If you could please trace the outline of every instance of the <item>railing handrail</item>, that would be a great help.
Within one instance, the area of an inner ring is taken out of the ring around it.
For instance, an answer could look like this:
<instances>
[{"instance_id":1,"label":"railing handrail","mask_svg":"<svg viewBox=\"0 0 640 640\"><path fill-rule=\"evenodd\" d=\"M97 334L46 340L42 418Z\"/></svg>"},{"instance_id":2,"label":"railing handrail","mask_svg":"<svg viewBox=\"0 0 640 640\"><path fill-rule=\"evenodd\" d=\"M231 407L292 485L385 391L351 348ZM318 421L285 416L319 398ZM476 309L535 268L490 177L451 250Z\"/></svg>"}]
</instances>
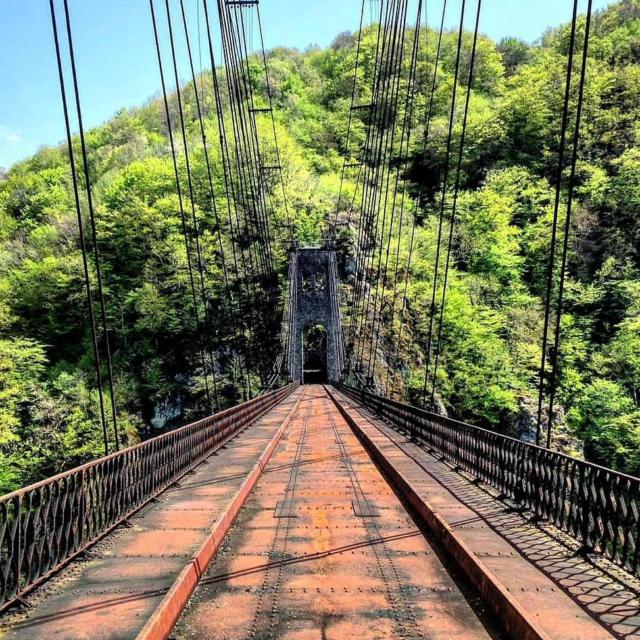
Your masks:
<instances>
[{"instance_id":1,"label":"railing handrail","mask_svg":"<svg viewBox=\"0 0 640 640\"><path fill-rule=\"evenodd\" d=\"M41 488L49 484L90 469L103 463L123 456L136 450L147 447L164 439L172 438L187 430L208 426L211 421L223 419L227 416L232 414L242 407L248 407L268 395L282 391L282 389L277 389L257 396L246 402L239 404L178 428L159 435L93 460L55 475L0 496L0 504L8 500ZM292 382L287 387L294 386Z\"/></svg>"},{"instance_id":2,"label":"railing handrail","mask_svg":"<svg viewBox=\"0 0 640 640\"><path fill-rule=\"evenodd\" d=\"M223 444L287 397L297 385L290 384L218 413L20 489L0 498L0 613L16 602L109 533L177 481L204 461Z\"/></svg>"},{"instance_id":3,"label":"railing handrail","mask_svg":"<svg viewBox=\"0 0 640 640\"><path fill-rule=\"evenodd\" d=\"M510 501L523 511L549 523L574 538L584 552L599 554L635 575L640 575L640 478L529 443L496 432L459 421L335 381L335 387L401 431L411 433L413 437L459 470L467 472L478 481L497 490L501 499Z\"/></svg>"},{"instance_id":4,"label":"railing handrail","mask_svg":"<svg viewBox=\"0 0 640 640\"><path fill-rule=\"evenodd\" d=\"M618 476L623 479L633 481L640 484L640 478L632 475L560 452L554 451L545 447L524 441L505 434L438 414L413 405L388 398L368 391L355 388L340 382L332 381L329 383L338 388L342 386L358 394L364 393L380 401L392 404L399 408L411 411L437 421L454 426L463 427L475 431L482 432L492 437L496 437L528 448L556 456L570 462L582 464L593 469L607 472Z\"/></svg>"}]
</instances>

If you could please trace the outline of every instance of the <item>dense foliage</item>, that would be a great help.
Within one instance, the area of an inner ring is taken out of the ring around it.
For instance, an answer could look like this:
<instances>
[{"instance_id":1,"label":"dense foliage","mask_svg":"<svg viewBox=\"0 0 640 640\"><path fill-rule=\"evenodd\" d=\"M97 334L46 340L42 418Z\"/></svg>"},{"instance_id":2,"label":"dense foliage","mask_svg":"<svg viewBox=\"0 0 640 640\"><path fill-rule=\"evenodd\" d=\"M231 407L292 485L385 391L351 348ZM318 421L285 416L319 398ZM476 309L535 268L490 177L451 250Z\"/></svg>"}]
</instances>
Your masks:
<instances>
[{"instance_id":1,"label":"dense foliage","mask_svg":"<svg viewBox=\"0 0 640 640\"><path fill-rule=\"evenodd\" d=\"M530 435L540 357L544 293L569 27L559 27L533 46L511 38L498 43L481 37L463 168L463 188L455 240L455 262L444 320L444 351L438 385L441 400L452 415L503 431ZM586 458L633 473L640 471L640 0L623 0L596 16L590 54L576 206L571 232L567 308L563 319L557 445L570 448L583 441ZM0 488L5 491L88 459L102 450L77 227L65 147L48 148L10 169L0 181ZM120 421L128 443L206 412L189 296L188 279L171 163L161 104L155 100L142 108L123 111L88 136L92 178L98 204L98 242L102 256L115 363L116 394ZM350 150L345 149L356 41L352 34L341 34L328 49L274 49L268 56L289 207L301 242L318 241L336 204L344 153L354 154L365 135L365 125L356 119ZM422 196L408 299L407 326L400 346L406 365L391 377L396 387L415 400L422 387L425 339L437 228L437 191L442 177L456 34L446 33L435 101L436 111L427 157L421 157L421 135L437 35L430 31L422 46L418 71L419 91L410 173L411 192ZM195 195L214 310L224 308L221 270L192 93L186 86L187 112L194 153ZM241 398L225 341L230 339L229 321L221 312L213 319L218 347L220 394L225 405ZM370 27L363 36L360 86L370 87L376 34ZM211 144L217 200L222 209L226 199L219 148ZM209 140L217 140L209 79L203 78ZM273 189L273 221L282 221L285 214L280 191ZM347 179L342 209L352 197L356 184ZM347 230L342 238L347 266L352 244ZM255 93L265 95L264 83L256 73ZM387 352L396 333L386 335Z\"/></svg>"}]
</instances>

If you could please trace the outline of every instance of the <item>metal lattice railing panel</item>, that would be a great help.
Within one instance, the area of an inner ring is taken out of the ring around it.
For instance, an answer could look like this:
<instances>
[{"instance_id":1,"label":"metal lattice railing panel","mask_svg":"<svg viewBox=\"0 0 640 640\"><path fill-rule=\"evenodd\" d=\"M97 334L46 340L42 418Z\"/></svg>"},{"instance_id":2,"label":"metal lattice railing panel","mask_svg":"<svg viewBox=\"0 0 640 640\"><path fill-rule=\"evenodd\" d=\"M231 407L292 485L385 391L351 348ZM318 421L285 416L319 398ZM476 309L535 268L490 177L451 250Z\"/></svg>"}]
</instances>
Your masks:
<instances>
[{"instance_id":1,"label":"metal lattice railing panel","mask_svg":"<svg viewBox=\"0 0 640 640\"><path fill-rule=\"evenodd\" d=\"M333 383L342 393L363 404L386 421L407 432L458 467L499 491L502 495L575 538L585 549L600 554L633 574L640 575L640 479L511 438L501 434L460 422L338 383Z\"/></svg>"},{"instance_id":2,"label":"metal lattice railing panel","mask_svg":"<svg viewBox=\"0 0 640 640\"><path fill-rule=\"evenodd\" d=\"M216 447L234 433L247 426L291 393L295 384L258 397L246 403L54 477L0 498L0 610L4 609L95 542L212 453Z\"/></svg>"}]
</instances>

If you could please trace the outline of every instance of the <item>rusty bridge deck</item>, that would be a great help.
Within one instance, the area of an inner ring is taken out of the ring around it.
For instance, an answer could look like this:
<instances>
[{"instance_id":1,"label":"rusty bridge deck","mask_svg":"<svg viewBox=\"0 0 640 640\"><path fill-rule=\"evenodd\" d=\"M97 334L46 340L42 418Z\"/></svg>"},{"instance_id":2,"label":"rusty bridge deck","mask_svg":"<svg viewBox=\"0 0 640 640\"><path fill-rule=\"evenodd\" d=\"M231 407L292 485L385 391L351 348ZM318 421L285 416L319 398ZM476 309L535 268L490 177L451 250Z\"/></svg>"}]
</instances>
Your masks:
<instances>
[{"instance_id":1,"label":"rusty bridge deck","mask_svg":"<svg viewBox=\"0 0 640 640\"><path fill-rule=\"evenodd\" d=\"M7 640L148 639L268 639L427 638L431 639L552 638L559 640L640 639L640 610L637 583L604 562L594 563L578 554L571 541L507 508L489 489L478 485L331 388L312 386L298 389L117 530L26 598L25 606L3 615L0 637Z\"/></svg>"}]
</instances>

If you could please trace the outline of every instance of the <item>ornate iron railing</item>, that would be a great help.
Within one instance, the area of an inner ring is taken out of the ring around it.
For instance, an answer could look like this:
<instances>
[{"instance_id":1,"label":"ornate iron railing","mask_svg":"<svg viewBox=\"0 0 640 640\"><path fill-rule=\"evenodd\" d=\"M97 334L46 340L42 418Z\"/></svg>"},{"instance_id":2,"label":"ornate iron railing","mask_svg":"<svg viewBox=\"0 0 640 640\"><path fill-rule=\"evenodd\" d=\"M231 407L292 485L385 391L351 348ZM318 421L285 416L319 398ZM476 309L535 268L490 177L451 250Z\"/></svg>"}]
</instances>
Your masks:
<instances>
[{"instance_id":1,"label":"ornate iron railing","mask_svg":"<svg viewBox=\"0 0 640 640\"><path fill-rule=\"evenodd\" d=\"M0 498L0 611L5 609L108 533L205 459L231 436L250 424L290 394L296 386L292 384L225 411L4 496Z\"/></svg>"},{"instance_id":2,"label":"ornate iron railing","mask_svg":"<svg viewBox=\"0 0 640 640\"><path fill-rule=\"evenodd\" d=\"M339 383L331 383L341 392L364 405L378 416L410 435L453 464L501 493L501 498L510 500L536 517L552 524L577 540L584 551L600 554L633 574L640 574L640 479L583 461L494 432L464 423Z\"/></svg>"}]
</instances>

